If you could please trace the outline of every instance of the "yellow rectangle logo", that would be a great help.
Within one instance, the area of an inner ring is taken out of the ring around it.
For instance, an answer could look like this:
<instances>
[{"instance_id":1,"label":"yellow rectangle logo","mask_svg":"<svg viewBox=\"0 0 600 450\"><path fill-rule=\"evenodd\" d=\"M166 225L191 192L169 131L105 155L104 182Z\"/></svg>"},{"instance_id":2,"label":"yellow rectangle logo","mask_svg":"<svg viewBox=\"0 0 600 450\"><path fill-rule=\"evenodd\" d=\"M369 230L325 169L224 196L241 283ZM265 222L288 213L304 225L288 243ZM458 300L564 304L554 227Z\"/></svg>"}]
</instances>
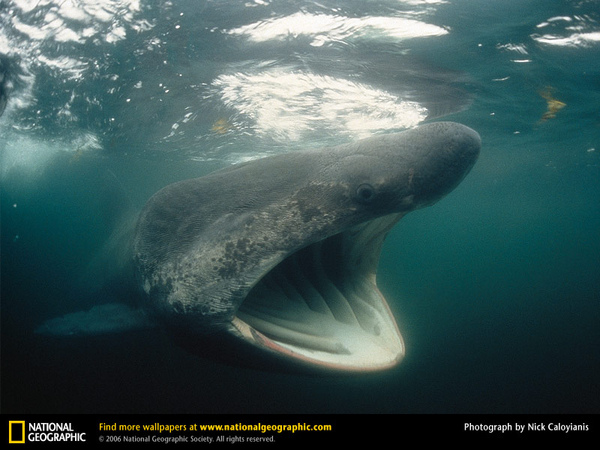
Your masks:
<instances>
[{"instance_id":1,"label":"yellow rectangle logo","mask_svg":"<svg viewBox=\"0 0 600 450\"><path fill-rule=\"evenodd\" d=\"M20 444L25 443L25 421L9 421L9 444Z\"/></svg>"}]
</instances>

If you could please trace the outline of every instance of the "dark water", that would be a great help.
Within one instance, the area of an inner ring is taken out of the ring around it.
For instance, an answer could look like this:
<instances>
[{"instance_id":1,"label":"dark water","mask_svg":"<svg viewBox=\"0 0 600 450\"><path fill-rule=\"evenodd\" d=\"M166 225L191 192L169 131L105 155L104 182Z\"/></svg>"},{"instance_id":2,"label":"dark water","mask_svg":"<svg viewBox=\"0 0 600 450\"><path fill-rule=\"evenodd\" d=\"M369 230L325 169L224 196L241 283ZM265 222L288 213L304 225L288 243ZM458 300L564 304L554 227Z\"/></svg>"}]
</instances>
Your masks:
<instances>
[{"instance_id":1,"label":"dark water","mask_svg":"<svg viewBox=\"0 0 600 450\"><path fill-rule=\"evenodd\" d=\"M372 2L198 1L162 2L125 0L102 2L14 1L0 2L0 47L2 187L2 412L173 413L600 413L600 113L600 1L376 1ZM81 278L124 209L142 204L153 192L172 181L204 174L225 165L268 154L349 141L377 133L396 131L439 118L461 122L479 131L483 141L482 155L471 173L453 193L433 207L407 215L391 233L384 248L378 280L393 309L407 346L406 360L394 370L365 376L329 377L273 373L221 365L186 353L159 331L147 330L75 339L39 336L32 331L46 319L120 299L119 285L92 295L90 278Z\"/></svg>"}]
</instances>

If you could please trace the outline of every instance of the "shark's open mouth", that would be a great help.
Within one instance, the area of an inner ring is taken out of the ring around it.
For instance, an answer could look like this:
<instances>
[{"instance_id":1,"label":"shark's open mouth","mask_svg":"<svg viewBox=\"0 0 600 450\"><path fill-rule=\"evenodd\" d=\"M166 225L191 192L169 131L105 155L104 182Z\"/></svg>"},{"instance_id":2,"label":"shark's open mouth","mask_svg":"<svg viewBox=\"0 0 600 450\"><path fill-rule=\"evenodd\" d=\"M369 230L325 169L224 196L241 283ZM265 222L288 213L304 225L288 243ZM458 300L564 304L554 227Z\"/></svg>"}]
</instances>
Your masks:
<instances>
[{"instance_id":1,"label":"shark's open mouth","mask_svg":"<svg viewBox=\"0 0 600 450\"><path fill-rule=\"evenodd\" d=\"M393 317L383 296L376 285L376 273L381 247L388 232L403 214L392 214L365 223L310 245L289 256L267 274L256 284L240 307L233 323L245 338L259 345L300 361L335 369L363 371L378 370L392 366L399 362L404 354L404 344Z\"/></svg>"}]
</instances>

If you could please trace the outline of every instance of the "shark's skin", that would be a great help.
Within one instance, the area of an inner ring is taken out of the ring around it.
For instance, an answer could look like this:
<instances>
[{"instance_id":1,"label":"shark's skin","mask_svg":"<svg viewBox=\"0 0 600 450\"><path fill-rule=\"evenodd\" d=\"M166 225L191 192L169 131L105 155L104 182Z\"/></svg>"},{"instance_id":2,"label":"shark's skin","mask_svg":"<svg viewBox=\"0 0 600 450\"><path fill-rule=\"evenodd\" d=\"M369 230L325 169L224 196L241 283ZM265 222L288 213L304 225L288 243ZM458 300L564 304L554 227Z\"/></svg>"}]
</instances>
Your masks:
<instances>
[{"instance_id":1,"label":"shark's skin","mask_svg":"<svg viewBox=\"0 0 600 450\"><path fill-rule=\"evenodd\" d=\"M406 349L389 307L375 284L381 246L388 231L405 213L433 204L454 189L472 168L482 147L479 135L466 126L450 122L436 122L395 134L383 135L340 146L284 154L237 165L202 177L169 185L154 195L140 213L132 244L134 268L148 314L168 328L178 341L194 351L234 360L251 354L313 368L352 372L383 370L399 363Z\"/></svg>"}]
</instances>

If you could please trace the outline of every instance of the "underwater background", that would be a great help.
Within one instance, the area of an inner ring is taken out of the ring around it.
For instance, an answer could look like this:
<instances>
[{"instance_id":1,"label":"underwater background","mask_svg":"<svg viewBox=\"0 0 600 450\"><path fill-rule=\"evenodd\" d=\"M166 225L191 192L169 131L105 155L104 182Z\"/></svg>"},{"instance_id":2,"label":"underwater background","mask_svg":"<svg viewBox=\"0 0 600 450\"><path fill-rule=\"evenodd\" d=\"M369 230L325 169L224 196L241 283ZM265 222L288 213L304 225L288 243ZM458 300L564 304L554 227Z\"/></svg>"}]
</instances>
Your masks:
<instances>
[{"instance_id":1,"label":"underwater background","mask_svg":"<svg viewBox=\"0 0 600 450\"><path fill-rule=\"evenodd\" d=\"M219 1L89 0L0 0L1 314L1 409L3 413L599 413L600 403L600 1L528 0ZM172 181L199 176L237 162L278 153L350 142L366 136L403 130L433 120L453 120L474 128L482 136L482 153L471 173L454 192L434 206L406 215L386 238L377 281L391 306L408 349L405 359L398 367L376 374L340 376L302 375L224 365L189 354L156 329L78 337L44 336L34 332L46 320L102 304L123 301L120 285L96 290L104 276L93 271L95 258L125 210L140 207L154 192Z\"/></svg>"}]
</instances>

